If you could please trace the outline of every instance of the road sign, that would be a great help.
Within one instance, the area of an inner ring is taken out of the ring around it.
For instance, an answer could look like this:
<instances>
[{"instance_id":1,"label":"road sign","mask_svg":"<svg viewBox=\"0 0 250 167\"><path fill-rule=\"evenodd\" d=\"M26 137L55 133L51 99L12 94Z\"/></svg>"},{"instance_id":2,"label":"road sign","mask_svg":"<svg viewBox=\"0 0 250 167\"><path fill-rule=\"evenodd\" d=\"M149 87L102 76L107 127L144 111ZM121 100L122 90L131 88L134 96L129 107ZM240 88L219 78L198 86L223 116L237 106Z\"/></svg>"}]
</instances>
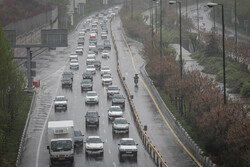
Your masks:
<instances>
[{"instance_id":1,"label":"road sign","mask_svg":"<svg viewBox=\"0 0 250 167\"><path fill-rule=\"evenodd\" d=\"M36 71L35 70L31 70L31 76L35 77L36 75ZM33 82L33 81L32 80L32 82Z\"/></svg>"},{"instance_id":2,"label":"road sign","mask_svg":"<svg viewBox=\"0 0 250 167\"><path fill-rule=\"evenodd\" d=\"M65 29L53 29L49 30L41 30L41 43L43 46L52 47L66 47L68 46L67 35L67 30Z\"/></svg>"},{"instance_id":3,"label":"road sign","mask_svg":"<svg viewBox=\"0 0 250 167\"><path fill-rule=\"evenodd\" d=\"M16 31L14 30L4 30L4 34L6 35L10 42L12 48L13 47L16 45Z\"/></svg>"},{"instance_id":4,"label":"road sign","mask_svg":"<svg viewBox=\"0 0 250 167\"><path fill-rule=\"evenodd\" d=\"M36 62L32 61L31 62L31 68L36 68ZM27 60L24 64L24 65L27 69Z\"/></svg>"}]
</instances>

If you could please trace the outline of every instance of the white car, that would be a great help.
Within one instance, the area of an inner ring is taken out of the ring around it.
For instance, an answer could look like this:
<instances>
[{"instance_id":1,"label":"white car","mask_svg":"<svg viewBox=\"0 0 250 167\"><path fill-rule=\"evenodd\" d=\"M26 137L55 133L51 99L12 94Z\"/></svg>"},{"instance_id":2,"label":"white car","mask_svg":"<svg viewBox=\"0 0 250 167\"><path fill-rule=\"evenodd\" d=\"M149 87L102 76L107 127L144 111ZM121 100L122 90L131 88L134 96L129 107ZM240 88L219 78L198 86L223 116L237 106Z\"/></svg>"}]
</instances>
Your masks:
<instances>
[{"instance_id":1,"label":"white car","mask_svg":"<svg viewBox=\"0 0 250 167\"><path fill-rule=\"evenodd\" d=\"M96 60L95 57L96 56L90 55L92 56L87 56L86 63L88 65L92 65L95 60Z\"/></svg>"},{"instance_id":2,"label":"white car","mask_svg":"<svg viewBox=\"0 0 250 167\"><path fill-rule=\"evenodd\" d=\"M89 136L86 138L85 147L85 151L86 155L91 154L98 154L103 155L104 149L104 143L99 136Z\"/></svg>"},{"instance_id":3,"label":"white car","mask_svg":"<svg viewBox=\"0 0 250 167\"><path fill-rule=\"evenodd\" d=\"M94 65L87 65L86 71L88 71L92 73L93 74L97 73L96 72L96 69Z\"/></svg>"},{"instance_id":4,"label":"white car","mask_svg":"<svg viewBox=\"0 0 250 167\"><path fill-rule=\"evenodd\" d=\"M119 94L120 90L117 85L109 85L106 90L107 92L107 98L113 97L114 94Z\"/></svg>"},{"instance_id":5,"label":"white car","mask_svg":"<svg viewBox=\"0 0 250 167\"><path fill-rule=\"evenodd\" d=\"M118 143L119 157L121 161L123 155L132 156L134 156L134 158L137 158L137 154L138 150L137 145L139 144L136 144L133 138L122 138L120 141L119 145Z\"/></svg>"},{"instance_id":6,"label":"white car","mask_svg":"<svg viewBox=\"0 0 250 167\"><path fill-rule=\"evenodd\" d=\"M89 51L87 57L94 56L96 55L95 52L91 51Z\"/></svg>"},{"instance_id":7,"label":"white car","mask_svg":"<svg viewBox=\"0 0 250 167\"><path fill-rule=\"evenodd\" d=\"M54 100L54 108L56 112L58 109L64 110L67 110L67 101L68 101L65 96L56 96Z\"/></svg>"},{"instance_id":8,"label":"white car","mask_svg":"<svg viewBox=\"0 0 250 167\"><path fill-rule=\"evenodd\" d=\"M115 119L112 124L112 132L115 133L129 133L129 124L126 119L127 118L115 118Z\"/></svg>"},{"instance_id":9,"label":"white car","mask_svg":"<svg viewBox=\"0 0 250 167\"><path fill-rule=\"evenodd\" d=\"M90 17L88 18L87 18L86 22L90 23L92 20L92 18Z\"/></svg>"},{"instance_id":10,"label":"white car","mask_svg":"<svg viewBox=\"0 0 250 167\"><path fill-rule=\"evenodd\" d=\"M84 30L83 30L79 32L79 36L85 36L85 34Z\"/></svg>"},{"instance_id":11,"label":"white car","mask_svg":"<svg viewBox=\"0 0 250 167\"><path fill-rule=\"evenodd\" d=\"M111 74L104 74L102 77L102 85L112 85L112 79Z\"/></svg>"},{"instance_id":12,"label":"white car","mask_svg":"<svg viewBox=\"0 0 250 167\"><path fill-rule=\"evenodd\" d=\"M107 66L102 66L101 69L101 76L104 74L111 74L111 71L109 67Z\"/></svg>"},{"instance_id":13,"label":"white car","mask_svg":"<svg viewBox=\"0 0 250 167\"><path fill-rule=\"evenodd\" d=\"M76 49L76 54L82 55L83 53L83 47L82 46L78 46Z\"/></svg>"},{"instance_id":14,"label":"white car","mask_svg":"<svg viewBox=\"0 0 250 167\"><path fill-rule=\"evenodd\" d=\"M79 63L77 59L71 59L70 64L70 69L79 69Z\"/></svg>"},{"instance_id":15,"label":"white car","mask_svg":"<svg viewBox=\"0 0 250 167\"><path fill-rule=\"evenodd\" d=\"M101 31L101 39L107 39L107 33L103 31L102 33Z\"/></svg>"},{"instance_id":16,"label":"white car","mask_svg":"<svg viewBox=\"0 0 250 167\"><path fill-rule=\"evenodd\" d=\"M123 115L123 114L122 110L120 106L111 106L108 111L108 117L109 119L113 119L117 117L122 117Z\"/></svg>"},{"instance_id":17,"label":"white car","mask_svg":"<svg viewBox=\"0 0 250 167\"><path fill-rule=\"evenodd\" d=\"M103 50L102 53L102 58L109 58L109 51L107 50Z\"/></svg>"},{"instance_id":18,"label":"white car","mask_svg":"<svg viewBox=\"0 0 250 167\"><path fill-rule=\"evenodd\" d=\"M77 59L78 61L78 55L76 53L72 53L70 56L70 61L73 59Z\"/></svg>"},{"instance_id":19,"label":"white car","mask_svg":"<svg viewBox=\"0 0 250 167\"><path fill-rule=\"evenodd\" d=\"M96 46L94 43L90 43L89 46L89 50L91 50L97 47Z\"/></svg>"},{"instance_id":20,"label":"white car","mask_svg":"<svg viewBox=\"0 0 250 167\"><path fill-rule=\"evenodd\" d=\"M85 102L87 104L98 104L99 102L99 98L96 92L97 91L88 91L86 95Z\"/></svg>"}]
</instances>

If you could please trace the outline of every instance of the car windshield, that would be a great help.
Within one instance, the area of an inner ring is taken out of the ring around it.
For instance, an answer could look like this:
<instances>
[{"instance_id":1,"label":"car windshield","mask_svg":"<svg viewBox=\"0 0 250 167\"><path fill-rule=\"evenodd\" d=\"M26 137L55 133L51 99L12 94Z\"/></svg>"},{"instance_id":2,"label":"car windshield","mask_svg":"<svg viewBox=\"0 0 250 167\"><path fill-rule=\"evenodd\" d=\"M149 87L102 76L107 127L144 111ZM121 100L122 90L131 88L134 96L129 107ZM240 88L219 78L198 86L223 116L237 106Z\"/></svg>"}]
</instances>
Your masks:
<instances>
[{"instance_id":1,"label":"car windshield","mask_svg":"<svg viewBox=\"0 0 250 167\"><path fill-rule=\"evenodd\" d=\"M74 136L77 137L82 136L82 135L81 131L74 131Z\"/></svg>"},{"instance_id":2,"label":"car windshield","mask_svg":"<svg viewBox=\"0 0 250 167\"><path fill-rule=\"evenodd\" d=\"M117 124L127 124L127 123L126 119L115 119L114 123Z\"/></svg>"},{"instance_id":3,"label":"car windshield","mask_svg":"<svg viewBox=\"0 0 250 167\"><path fill-rule=\"evenodd\" d=\"M91 84L91 80L87 79L85 79L81 82L84 84Z\"/></svg>"},{"instance_id":4,"label":"car windshield","mask_svg":"<svg viewBox=\"0 0 250 167\"><path fill-rule=\"evenodd\" d=\"M121 95L114 95L114 97L112 98L117 99L123 99L125 98Z\"/></svg>"},{"instance_id":5,"label":"car windshield","mask_svg":"<svg viewBox=\"0 0 250 167\"><path fill-rule=\"evenodd\" d=\"M102 70L109 70L109 67L103 67Z\"/></svg>"},{"instance_id":6,"label":"car windshield","mask_svg":"<svg viewBox=\"0 0 250 167\"><path fill-rule=\"evenodd\" d=\"M103 78L111 78L111 76L109 75L104 75Z\"/></svg>"},{"instance_id":7,"label":"car windshield","mask_svg":"<svg viewBox=\"0 0 250 167\"><path fill-rule=\"evenodd\" d=\"M118 90L118 87L108 87L109 90Z\"/></svg>"},{"instance_id":8,"label":"car windshield","mask_svg":"<svg viewBox=\"0 0 250 167\"><path fill-rule=\"evenodd\" d=\"M79 62L75 59L73 59L72 58L71 63L77 63Z\"/></svg>"},{"instance_id":9,"label":"car windshield","mask_svg":"<svg viewBox=\"0 0 250 167\"><path fill-rule=\"evenodd\" d=\"M105 50L104 49L103 53L109 53L109 51Z\"/></svg>"},{"instance_id":10,"label":"car windshield","mask_svg":"<svg viewBox=\"0 0 250 167\"><path fill-rule=\"evenodd\" d=\"M83 73L83 75L87 76L92 75L91 72L87 72Z\"/></svg>"},{"instance_id":11,"label":"car windshield","mask_svg":"<svg viewBox=\"0 0 250 167\"><path fill-rule=\"evenodd\" d=\"M135 144L134 140L121 140L120 143L122 145L135 145Z\"/></svg>"},{"instance_id":12,"label":"car windshield","mask_svg":"<svg viewBox=\"0 0 250 167\"><path fill-rule=\"evenodd\" d=\"M52 141L51 144L51 149L56 152L59 151L63 151L61 150L65 151L68 151L72 149L72 141L68 140L60 140L58 141Z\"/></svg>"},{"instance_id":13,"label":"car windshield","mask_svg":"<svg viewBox=\"0 0 250 167\"><path fill-rule=\"evenodd\" d=\"M94 92L91 92L87 93L87 96L96 96L98 95Z\"/></svg>"},{"instance_id":14,"label":"car windshield","mask_svg":"<svg viewBox=\"0 0 250 167\"><path fill-rule=\"evenodd\" d=\"M98 115L98 113L96 112L87 112L86 116L89 117L97 117Z\"/></svg>"},{"instance_id":15,"label":"car windshield","mask_svg":"<svg viewBox=\"0 0 250 167\"><path fill-rule=\"evenodd\" d=\"M87 68L95 68L94 65L88 65Z\"/></svg>"},{"instance_id":16,"label":"car windshield","mask_svg":"<svg viewBox=\"0 0 250 167\"><path fill-rule=\"evenodd\" d=\"M102 143L101 139L99 138L88 138L87 141L87 143Z\"/></svg>"},{"instance_id":17,"label":"car windshield","mask_svg":"<svg viewBox=\"0 0 250 167\"><path fill-rule=\"evenodd\" d=\"M54 100L59 101L65 101L67 99L64 97L56 97L56 99Z\"/></svg>"},{"instance_id":18,"label":"car windshield","mask_svg":"<svg viewBox=\"0 0 250 167\"><path fill-rule=\"evenodd\" d=\"M70 76L65 77L65 75L62 80L63 81L70 81L71 80Z\"/></svg>"},{"instance_id":19,"label":"car windshield","mask_svg":"<svg viewBox=\"0 0 250 167\"><path fill-rule=\"evenodd\" d=\"M118 107L112 107L111 106L110 111L121 111L121 108L117 106Z\"/></svg>"}]
</instances>

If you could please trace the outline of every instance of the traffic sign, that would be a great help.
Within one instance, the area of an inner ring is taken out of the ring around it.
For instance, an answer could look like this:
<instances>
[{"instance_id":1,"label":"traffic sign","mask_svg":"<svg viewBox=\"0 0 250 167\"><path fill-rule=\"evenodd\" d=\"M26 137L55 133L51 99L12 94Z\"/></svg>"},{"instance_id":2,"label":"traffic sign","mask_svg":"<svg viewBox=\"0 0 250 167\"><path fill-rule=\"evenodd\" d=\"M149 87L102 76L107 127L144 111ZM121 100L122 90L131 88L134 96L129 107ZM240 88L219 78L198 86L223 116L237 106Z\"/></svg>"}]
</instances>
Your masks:
<instances>
[{"instance_id":1,"label":"traffic sign","mask_svg":"<svg viewBox=\"0 0 250 167\"><path fill-rule=\"evenodd\" d=\"M68 39L67 34L68 34L66 29L51 29L49 30L41 30L41 43L43 46L52 47L67 47L68 45Z\"/></svg>"},{"instance_id":2,"label":"traffic sign","mask_svg":"<svg viewBox=\"0 0 250 167\"><path fill-rule=\"evenodd\" d=\"M244 20L244 27L247 28L249 27L249 20Z\"/></svg>"}]
</instances>

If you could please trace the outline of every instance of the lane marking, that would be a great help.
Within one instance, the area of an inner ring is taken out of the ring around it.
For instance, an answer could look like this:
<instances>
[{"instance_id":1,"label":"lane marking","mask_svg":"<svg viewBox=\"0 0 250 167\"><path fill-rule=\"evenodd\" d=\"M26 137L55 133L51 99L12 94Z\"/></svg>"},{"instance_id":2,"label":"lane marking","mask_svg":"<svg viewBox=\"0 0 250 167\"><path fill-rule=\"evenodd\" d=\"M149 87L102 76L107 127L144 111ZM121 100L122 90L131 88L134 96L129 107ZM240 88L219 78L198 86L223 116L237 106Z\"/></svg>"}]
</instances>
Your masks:
<instances>
[{"instance_id":1,"label":"lane marking","mask_svg":"<svg viewBox=\"0 0 250 167\"><path fill-rule=\"evenodd\" d=\"M143 84L149 94L155 105L158 111L165 122L179 143L183 148L196 163L199 167L203 167L202 166L196 159L192 154L185 146L180 140L172 128L169 123L166 119L158 105L152 94L147 86L143 80L142 77L139 77L140 80ZM133 67L135 72L140 76L140 75L137 71L136 67L135 66L134 59L130 48L126 40L122 31L121 32L123 40L125 43L127 47L128 48L132 63Z\"/></svg>"},{"instance_id":2,"label":"lane marking","mask_svg":"<svg viewBox=\"0 0 250 167\"><path fill-rule=\"evenodd\" d=\"M105 141L107 144L108 141L106 137Z\"/></svg>"},{"instance_id":3,"label":"lane marking","mask_svg":"<svg viewBox=\"0 0 250 167\"><path fill-rule=\"evenodd\" d=\"M109 154L111 154L111 150L110 149L108 150Z\"/></svg>"},{"instance_id":4,"label":"lane marking","mask_svg":"<svg viewBox=\"0 0 250 167\"><path fill-rule=\"evenodd\" d=\"M116 167L116 164L113 160L113 166Z\"/></svg>"},{"instance_id":5,"label":"lane marking","mask_svg":"<svg viewBox=\"0 0 250 167\"><path fill-rule=\"evenodd\" d=\"M40 137L38 146L36 156L36 167L38 167L38 165L40 153L41 144L43 137L45 129L46 126L51 112L52 110L53 105L53 101L52 100L51 105L49 110L49 114L48 112L44 125L42 129L41 135ZM55 93L56 95L58 91L60 86L59 87L60 81L60 79L59 79L57 84L58 86L57 85L57 89ZM56 71L55 73L59 71L63 68L64 68L63 72L65 70L66 66L65 64L65 66ZM53 72L52 76L54 74Z\"/></svg>"},{"instance_id":6,"label":"lane marking","mask_svg":"<svg viewBox=\"0 0 250 167\"><path fill-rule=\"evenodd\" d=\"M106 133L106 130L104 128L104 133Z\"/></svg>"}]
</instances>

